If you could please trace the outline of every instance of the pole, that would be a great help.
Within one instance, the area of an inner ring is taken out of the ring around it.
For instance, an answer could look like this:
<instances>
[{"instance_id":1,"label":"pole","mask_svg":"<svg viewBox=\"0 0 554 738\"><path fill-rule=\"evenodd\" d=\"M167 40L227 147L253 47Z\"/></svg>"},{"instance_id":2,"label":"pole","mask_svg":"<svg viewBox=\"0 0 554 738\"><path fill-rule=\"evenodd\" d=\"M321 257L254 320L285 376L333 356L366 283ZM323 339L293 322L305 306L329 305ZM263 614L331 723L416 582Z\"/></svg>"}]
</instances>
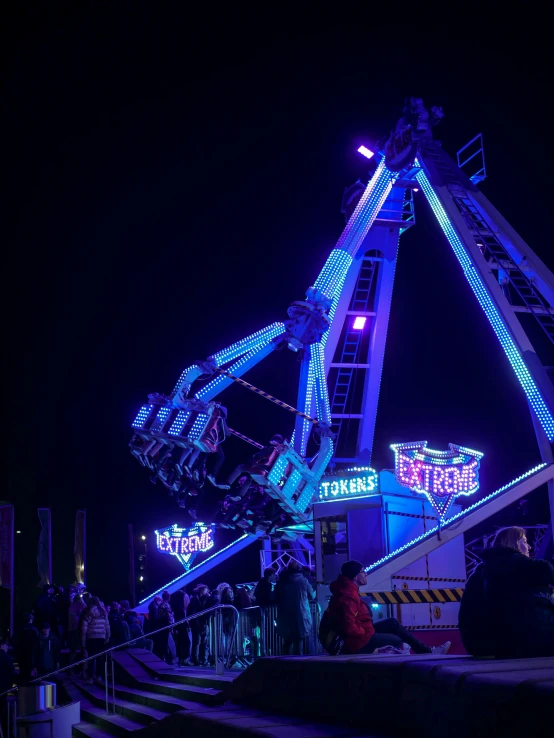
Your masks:
<instances>
[{"instance_id":1,"label":"pole","mask_svg":"<svg viewBox=\"0 0 554 738\"><path fill-rule=\"evenodd\" d=\"M129 581L130 601L131 607L135 608L136 598L135 564L134 545L134 533L133 524L128 524L128 541L129 563Z\"/></svg>"},{"instance_id":2,"label":"pole","mask_svg":"<svg viewBox=\"0 0 554 738\"><path fill-rule=\"evenodd\" d=\"M83 510L83 564L83 582L86 587L87 577L86 579L87 571L87 525L86 510Z\"/></svg>"},{"instance_id":3,"label":"pole","mask_svg":"<svg viewBox=\"0 0 554 738\"><path fill-rule=\"evenodd\" d=\"M10 568L10 638L14 638L14 629L15 625L14 621L15 599L15 583L14 579L15 575L14 563L15 557L15 506L12 506L11 525L11 545Z\"/></svg>"}]
</instances>

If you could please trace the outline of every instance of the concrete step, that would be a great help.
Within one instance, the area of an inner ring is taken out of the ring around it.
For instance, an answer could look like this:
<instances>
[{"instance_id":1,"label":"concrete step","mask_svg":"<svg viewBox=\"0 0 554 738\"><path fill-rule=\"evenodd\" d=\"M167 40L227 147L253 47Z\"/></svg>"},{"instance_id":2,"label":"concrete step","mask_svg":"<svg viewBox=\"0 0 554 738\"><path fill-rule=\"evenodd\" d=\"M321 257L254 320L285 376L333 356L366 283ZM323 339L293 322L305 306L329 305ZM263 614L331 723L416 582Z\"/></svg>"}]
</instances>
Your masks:
<instances>
[{"instance_id":1,"label":"concrete step","mask_svg":"<svg viewBox=\"0 0 554 738\"><path fill-rule=\"evenodd\" d=\"M152 678L139 680L137 684L143 690L165 695L191 702L201 703L207 706L221 705L224 701L224 697L221 691L209 688L198 687L191 685L178 685Z\"/></svg>"},{"instance_id":2,"label":"concrete step","mask_svg":"<svg viewBox=\"0 0 554 738\"><path fill-rule=\"evenodd\" d=\"M111 736L118 738L126 738L131 733L144 727L144 723L138 722L121 714L107 715L104 708L97 707L89 703L81 702L81 716L87 722L105 731Z\"/></svg>"},{"instance_id":3,"label":"concrete step","mask_svg":"<svg viewBox=\"0 0 554 738\"><path fill-rule=\"evenodd\" d=\"M235 679L242 672L227 670L224 675L216 675L214 669L199 667L178 667L168 664L160 659L155 655L144 649L127 649L126 652L154 676L164 680L173 681L183 684L188 684L219 689L223 689Z\"/></svg>"},{"instance_id":4,"label":"concrete step","mask_svg":"<svg viewBox=\"0 0 554 738\"><path fill-rule=\"evenodd\" d=\"M164 722L144 728L138 733L137 738L158 738L163 727L163 735L172 737L189 736L193 738L245 738L249 736L259 738L383 738L382 734L370 733L356 728L320 723L315 723L291 716L273 714L250 708L237 707L231 705L219 710L212 710L196 712L179 712L167 717Z\"/></svg>"},{"instance_id":5,"label":"concrete step","mask_svg":"<svg viewBox=\"0 0 554 738\"><path fill-rule=\"evenodd\" d=\"M201 703L211 706L224 703L225 698L221 690L210 687L203 687L190 684L179 684L154 676L127 651L114 653L114 660L116 664L116 683L120 684L124 683L141 690L162 694L182 700Z\"/></svg>"},{"instance_id":6,"label":"concrete step","mask_svg":"<svg viewBox=\"0 0 554 738\"><path fill-rule=\"evenodd\" d=\"M143 725L147 725L153 722L158 721L167 716L167 712L147 705L120 697L116 693L115 708L116 714L121 715ZM105 690L103 686L80 684L79 688L88 701L94 706L105 710ZM109 694L110 704L111 702L112 692L110 687Z\"/></svg>"},{"instance_id":7,"label":"concrete step","mask_svg":"<svg viewBox=\"0 0 554 738\"><path fill-rule=\"evenodd\" d=\"M168 713L172 713L181 710L197 710L202 709L202 704L195 701L185 700L172 696L168 696L150 691L116 684L116 699L121 698L137 704L142 704Z\"/></svg>"},{"instance_id":8,"label":"concrete step","mask_svg":"<svg viewBox=\"0 0 554 738\"><path fill-rule=\"evenodd\" d=\"M95 725L88 723L82 722L72 726L72 738L113 738L112 734L107 732Z\"/></svg>"}]
</instances>

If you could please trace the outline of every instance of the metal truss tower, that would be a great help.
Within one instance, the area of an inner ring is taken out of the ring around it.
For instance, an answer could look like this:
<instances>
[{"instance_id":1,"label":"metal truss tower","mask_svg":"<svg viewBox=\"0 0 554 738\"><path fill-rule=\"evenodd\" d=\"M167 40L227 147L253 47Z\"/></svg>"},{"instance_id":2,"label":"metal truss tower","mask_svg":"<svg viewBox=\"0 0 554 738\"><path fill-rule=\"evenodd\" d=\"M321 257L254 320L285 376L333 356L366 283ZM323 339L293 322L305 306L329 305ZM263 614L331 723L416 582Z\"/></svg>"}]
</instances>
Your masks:
<instances>
[{"instance_id":1,"label":"metal truss tower","mask_svg":"<svg viewBox=\"0 0 554 738\"><path fill-rule=\"evenodd\" d=\"M346 227L305 298L289 306L287 320L273 324L185 369L170 396L151 395L134 422L136 455L168 484L167 465L156 463L189 446L207 452L221 419L217 398L230 385L282 344L302 356L295 422L290 442L283 443L271 460L270 472L260 481L297 523L308 519L315 493L329 463L370 463L399 240L403 232L414 224L413 189L421 189L458 261L461 275L467 279L527 398L543 462L551 463L554 437L554 276L477 188L485 173L482 147L476 150L482 164L470 179L462 169L463 161L454 162L426 130L407 124L394 132L378 156L379 162L367 186L359 182L345 193L343 208L348 217ZM316 433L319 446L315 459L308 456L308 443ZM548 481L551 511L554 511L554 481Z\"/></svg>"}]
</instances>

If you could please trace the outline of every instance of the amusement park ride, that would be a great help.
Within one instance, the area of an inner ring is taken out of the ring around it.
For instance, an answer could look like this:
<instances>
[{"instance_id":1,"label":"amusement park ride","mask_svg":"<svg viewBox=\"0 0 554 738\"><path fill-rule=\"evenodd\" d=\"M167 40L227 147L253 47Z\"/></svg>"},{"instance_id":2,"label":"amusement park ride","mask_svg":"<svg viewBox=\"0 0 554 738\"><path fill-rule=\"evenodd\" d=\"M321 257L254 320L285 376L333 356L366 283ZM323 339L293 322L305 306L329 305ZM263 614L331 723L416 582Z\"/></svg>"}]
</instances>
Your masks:
<instances>
[{"instance_id":1,"label":"amusement park ride","mask_svg":"<svg viewBox=\"0 0 554 738\"><path fill-rule=\"evenodd\" d=\"M443 117L440 107L427 111L420 99L409 99L404 114L378 154L360 146L359 152L378 163L367 186L359 181L346 190L342 201L347 224L318 277L302 299L289 306L287 319L267 326L185 369L170 396L151 395L134 420L131 452L169 488L179 489L174 464L195 450L213 454L229 429L218 396L235 381L284 407L295 419L291 440L279 443L255 479L288 515L290 525L284 527L296 549L314 552L320 603L326 602L329 584L347 559L356 558L368 563L368 591L393 589L399 581L406 590L409 581L453 583L465 580L463 536L459 535L543 484L547 484L551 513L554 509L554 276L477 188L486 175L481 135L459 151L456 164L432 137L432 128ZM460 501L477 490L480 453L451 443L446 451L428 449L425 441L394 444L395 470L377 473L370 467L381 378L400 235L415 224L413 193L422 190L469 284L527 397L542 463L462 510ZM248 370L283 345L301 357L297 405L294 409L240 379ZM180 588L261 536L245 533L237 541L192 568L164 587L170 591ZM434 613L437 625L456 617L448 603ZM410 621L414 626L430 619L415 608ZM466 173L469 163L478 167L470 177ZM265 535L264 546L270 550L271 542Z\"/></svg>"}]
</instances>

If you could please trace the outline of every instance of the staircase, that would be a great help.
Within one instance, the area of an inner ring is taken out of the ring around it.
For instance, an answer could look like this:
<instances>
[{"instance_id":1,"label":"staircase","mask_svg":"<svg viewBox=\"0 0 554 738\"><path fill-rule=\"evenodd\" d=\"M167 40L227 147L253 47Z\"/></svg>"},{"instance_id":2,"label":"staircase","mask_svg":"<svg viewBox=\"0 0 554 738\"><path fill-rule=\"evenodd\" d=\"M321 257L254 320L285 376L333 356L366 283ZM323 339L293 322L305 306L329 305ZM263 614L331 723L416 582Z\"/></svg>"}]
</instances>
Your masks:
<instances>
[{"instance_id":1,"label":"staircase","mask_svg":"<svg viewBox=\"0 0 554 738\"><path fill-rule=\"evenodd\" d=\"M73 738L124 738L134 732L140 738L175 738L186 735L192 738L205 738L250 736L284 738L381 738L382 734L368 733L358 728L342 726L327 722L315 722L303 716L282 714L276 710L258 710L253 707L228 703L228 698L232 682L242 672L229 672L221 677L206 669L176 669L166 664L150 653L141 649L130 649L114 653L116 710L115 714L106 714L104 685L87 685L80 679L66 678L61 682L70 700L81 702L81 722L72 728Z\"/></svg>"},{"instance_id":2,"label":"staircase","mask_svg":"<svg viewBox=\"0 0 554 738\"><path fill-rule=\"evenodd\" d=\"M115 714L106 714L104 683L87 685L80 679L65 678L62 684L71 701L81 700L81 723L73 727L73 737L106 738L110 736L124 737L152 723L157 723L175 712L211 710L224 703L223 689L235 678L236 672L217 677L213 671L193 668L189 669L175 669L144 649L129 649L114 653L115 681Z\"/></svg>"}]
</instances>

